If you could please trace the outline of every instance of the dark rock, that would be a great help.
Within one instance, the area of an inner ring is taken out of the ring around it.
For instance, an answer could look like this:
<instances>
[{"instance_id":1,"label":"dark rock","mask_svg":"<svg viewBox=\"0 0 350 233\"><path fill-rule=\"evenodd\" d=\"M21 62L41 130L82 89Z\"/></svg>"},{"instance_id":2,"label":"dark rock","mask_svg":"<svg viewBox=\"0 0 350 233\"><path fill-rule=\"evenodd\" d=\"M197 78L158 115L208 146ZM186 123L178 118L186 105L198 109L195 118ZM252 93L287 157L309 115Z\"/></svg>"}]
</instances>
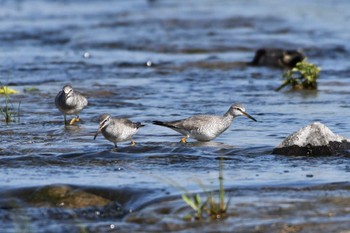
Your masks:
<instances>
[{"instance_id":1,"label":"dark rock","mask_svg":"<svg viewBox=\"0 0 350 233\"><path fill-rule=\"evenodd\" d=\"M304 127L290 135L279 145L273 150L273 154L291 155L302 156L325 156L343 154L348 154L347 150L350 150L350 140L342 136L334 134L329 128L318 122L316 122L308 126Z\"/></svg>"},{"instance_id":2,"label":"dark rock","mask_svg":"<svg viewBox=\"0 0 350 233\"><path fill-rule=\"evenodd\" d=\"M257 66L266 66L270 67L287 68L294 68L297 63L302 61L305 57L305 55L299 51L295 50L270 49L260 49L256 51L254 59L249 63L250 65Z\"/></svg>"}]
</instances>

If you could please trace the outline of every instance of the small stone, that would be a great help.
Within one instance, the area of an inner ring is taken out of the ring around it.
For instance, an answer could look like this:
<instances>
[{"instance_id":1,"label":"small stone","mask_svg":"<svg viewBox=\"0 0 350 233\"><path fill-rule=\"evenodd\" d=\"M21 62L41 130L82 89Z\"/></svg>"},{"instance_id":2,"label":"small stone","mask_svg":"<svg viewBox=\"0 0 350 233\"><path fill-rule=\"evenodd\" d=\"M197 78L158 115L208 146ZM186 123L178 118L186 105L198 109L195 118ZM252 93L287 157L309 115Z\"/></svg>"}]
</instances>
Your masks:
<instances>
[{"instance_id":1,"label":"small stone","mask_svg":"<svg viewBox=\"0 0 350 233\"><path fill-rule=\"evenodd\" d=\"M91 58L91 54L88 52L84 52L83 57L86 58Z\"/></svg>"}]
</instances>

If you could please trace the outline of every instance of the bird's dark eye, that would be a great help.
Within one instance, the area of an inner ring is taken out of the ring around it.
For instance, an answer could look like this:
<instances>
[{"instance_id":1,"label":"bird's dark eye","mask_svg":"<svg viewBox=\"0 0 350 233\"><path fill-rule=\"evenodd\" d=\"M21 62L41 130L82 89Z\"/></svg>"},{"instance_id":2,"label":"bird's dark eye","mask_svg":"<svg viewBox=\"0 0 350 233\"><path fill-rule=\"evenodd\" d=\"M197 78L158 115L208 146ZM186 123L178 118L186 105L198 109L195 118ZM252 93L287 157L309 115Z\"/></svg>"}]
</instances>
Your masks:
<instances>
[{"instance_id":1,"label":"bird's dark eye","mask_svg":"<svg viewBox=\"0 0 350 233\"><path fill-rule=\"evenodd\" d=\"M105 124L109 119L109 117L105 119L102 123L103 124Z\"/></svg>"}]
</instances>

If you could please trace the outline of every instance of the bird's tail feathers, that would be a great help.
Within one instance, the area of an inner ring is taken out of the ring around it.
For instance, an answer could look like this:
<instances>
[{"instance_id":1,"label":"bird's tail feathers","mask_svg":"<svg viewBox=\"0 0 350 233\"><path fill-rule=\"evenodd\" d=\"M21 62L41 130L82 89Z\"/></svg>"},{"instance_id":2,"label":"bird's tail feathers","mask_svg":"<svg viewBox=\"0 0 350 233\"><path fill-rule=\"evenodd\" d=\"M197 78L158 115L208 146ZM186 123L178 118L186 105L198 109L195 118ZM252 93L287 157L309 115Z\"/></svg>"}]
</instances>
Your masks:
<instances>
[{"instance_id":1,"label":"bird's tail feathers","mask_svg":"<svg viewBox=\"0 0 350 233\"><path fill-rule=\"evenodd\" d=\"M168 123L169 122L156 121L152 121L152 123L156 125L163 126L170 128L178 128L173 125Z\"/></svg>"},{"instance_id":2,"label":"bird's tail feathers","mask_svg":"<svg viewBox=\"0 0 350 233\"><path fill-rule=\"evenodd\" d=\"M160 121L152 121L153 124L162 126L166 126L166 124L164 122Z\"/></svg>"}]
</instances>

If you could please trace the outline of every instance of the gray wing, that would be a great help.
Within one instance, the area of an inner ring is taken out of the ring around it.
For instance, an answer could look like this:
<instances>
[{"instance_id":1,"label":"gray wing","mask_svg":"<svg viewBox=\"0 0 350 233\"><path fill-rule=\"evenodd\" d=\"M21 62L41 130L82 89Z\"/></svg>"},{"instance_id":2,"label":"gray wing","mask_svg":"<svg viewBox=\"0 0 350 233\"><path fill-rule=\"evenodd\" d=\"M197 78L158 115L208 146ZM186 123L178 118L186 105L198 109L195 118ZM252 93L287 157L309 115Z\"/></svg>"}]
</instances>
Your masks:
<instances>
[{"instance_id":1,"label":"gray wing","mask_svg":"<svg viewBox=\"0 0 350 233\"><path fill-rule=\"evenodd\" d=\"M133 122L126 118L116 118L118 119L114 119L115 123L124 125L125 126L132 128L137 129L144 126L144 125L139 122Z\"/></svg>"},{"instance_id":2,"label":"gray wing","mask_svg":"<svg viewBox=\"0 0 350 233\"><path fill-rule=\"evenodd\" d=\"M219 116L211 115L197 115L188 118L176 121L168 122L164 122L164 124L163 125L171 128L184 129L189 131L190 130L197 130L208 124L209 124Z\"/></svg>"},{"instance_id":3,"label":"gray wing","mask_svg":"<svg viewBox=\"0 0 350 233\"><path fill-rule=\"evenodd\" d=\"M59 107L64 105L65 104L64 99L64 94L62 90L56 95L55 99L55 103L56 107L60 108Z\"/></svg>"}]
</instances>

